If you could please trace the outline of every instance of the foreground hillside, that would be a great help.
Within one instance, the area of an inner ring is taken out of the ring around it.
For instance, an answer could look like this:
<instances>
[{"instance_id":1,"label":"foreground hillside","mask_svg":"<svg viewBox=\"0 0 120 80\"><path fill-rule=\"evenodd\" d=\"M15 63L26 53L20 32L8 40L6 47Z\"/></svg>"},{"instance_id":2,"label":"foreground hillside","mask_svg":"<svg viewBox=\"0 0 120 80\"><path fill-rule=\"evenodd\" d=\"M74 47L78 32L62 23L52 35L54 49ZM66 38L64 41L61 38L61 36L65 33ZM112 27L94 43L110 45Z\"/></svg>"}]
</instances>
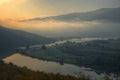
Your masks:
<instances>
[{"instance_id":1,"label":"foreground hillside","mask_svg":"<svg viewBox=\"0 0 120 80\"><path fill-rule=\"evenodd\" d=\"M6 64L1 61L0 64L0 80L90 80L90 78L88 77L83 76L85 75L81 75L81 77L75 78L77 77L67 76L66 76L58 74L47 73L39 72L32 71L26 68L27 67L20 68L12 64Z\"/></svg>"},{"instance_id":2,"label":"foreground hillside","mask_svg":"<svg viewBox=\"0 0 120 80\"><path fill-rule=\"evenodd\" d=\"M17 48L21 46L32 45L44 43L48 43L54 41L51 39L47 38L37 35L33 34L18 30L14 30L6 28L2 26L0 26L0 47L1 45L0 50L0 58L7 56L8 54L5 53L11 53Z\"/></svg>"}]
</instances>

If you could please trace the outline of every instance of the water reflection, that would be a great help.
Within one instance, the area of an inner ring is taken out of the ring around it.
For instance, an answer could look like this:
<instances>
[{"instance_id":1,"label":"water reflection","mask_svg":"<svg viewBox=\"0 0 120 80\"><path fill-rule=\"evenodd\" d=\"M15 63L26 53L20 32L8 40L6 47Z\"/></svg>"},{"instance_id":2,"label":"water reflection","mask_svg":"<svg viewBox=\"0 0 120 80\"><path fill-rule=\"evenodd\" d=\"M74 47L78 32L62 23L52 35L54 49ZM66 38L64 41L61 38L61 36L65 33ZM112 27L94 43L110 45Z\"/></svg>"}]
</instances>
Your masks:
<instances>
[{"instance_id":1,"label":"water reflection","mask_svg":"<svg viewBox=\"0 0 120 80\"><path fill-rule=\"evenodd\" d=\"M65 64L61 66L59 63L48 61L39 60L37 59L25 56L22 55L17 53L18 54L15 54L11 56L4 59L4 60L6 63L10 63L10 62L19 66L22 67L26 66L30 69L37 71L39 70L40 71L48 72L59 73L67 75L73 75L73 72L79 73L77 72L80 71L80 68L76 66L68 64Z\"/></svg>"}]
</instances>

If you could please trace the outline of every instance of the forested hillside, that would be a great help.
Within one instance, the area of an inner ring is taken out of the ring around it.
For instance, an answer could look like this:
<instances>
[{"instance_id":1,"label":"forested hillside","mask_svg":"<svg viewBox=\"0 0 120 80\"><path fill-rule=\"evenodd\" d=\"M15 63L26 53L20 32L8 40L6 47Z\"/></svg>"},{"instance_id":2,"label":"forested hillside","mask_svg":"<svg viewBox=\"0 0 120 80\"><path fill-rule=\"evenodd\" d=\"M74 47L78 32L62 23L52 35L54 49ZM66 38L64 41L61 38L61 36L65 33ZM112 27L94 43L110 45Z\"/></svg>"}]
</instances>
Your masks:
<instances>
[{"instance_id":1,"label":"forested hillside","mask_svg":"<svg viewBox=\"0 0 120 80\"><path fill-rule=\"evenodd\" d=\"M6 28L2 26L0 26L0 58L7 56L9 54L10 54L18 48L18 47L23 46L29 45L42 44L52 42L55 40L48 38L46 38L41 36L26 32L18 30L14 30Z\"/></svg>"}]
</instances>

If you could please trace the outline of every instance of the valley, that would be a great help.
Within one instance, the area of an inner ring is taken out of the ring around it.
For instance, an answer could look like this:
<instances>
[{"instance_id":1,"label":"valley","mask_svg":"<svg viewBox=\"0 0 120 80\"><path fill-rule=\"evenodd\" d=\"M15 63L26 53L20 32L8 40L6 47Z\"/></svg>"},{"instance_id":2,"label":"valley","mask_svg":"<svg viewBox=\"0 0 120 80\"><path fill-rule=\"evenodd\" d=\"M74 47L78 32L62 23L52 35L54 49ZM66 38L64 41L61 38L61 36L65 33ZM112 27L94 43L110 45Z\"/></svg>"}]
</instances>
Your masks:
<instances>
[{"instance_id":1,"label":"valley","mask_svg":"<svg viewBox=\"0 0 120 80\"><path fill-rule=\"evenodd\" d=\"M54 44L32 46L28 48L17 51L24 55L31 56L31 57L45 60L50 61L61 62L73 64L80 66L90 67L94 69L98 72L114 72L116 73L120 71L119 65L120 55L120 45L119 39L104 39L104 40L97 38L99 39L93 40L88 39L88 41L83 41L82 43L81 39L79 42L77 42L73 40L72 42L68 40L64 40L67 42L62 41L57 43L55 42L56 44L52 43ZM41 48L44 46L46 48ZM110 68L108 67L111 66Z\"/></svg>"}]
</instances>

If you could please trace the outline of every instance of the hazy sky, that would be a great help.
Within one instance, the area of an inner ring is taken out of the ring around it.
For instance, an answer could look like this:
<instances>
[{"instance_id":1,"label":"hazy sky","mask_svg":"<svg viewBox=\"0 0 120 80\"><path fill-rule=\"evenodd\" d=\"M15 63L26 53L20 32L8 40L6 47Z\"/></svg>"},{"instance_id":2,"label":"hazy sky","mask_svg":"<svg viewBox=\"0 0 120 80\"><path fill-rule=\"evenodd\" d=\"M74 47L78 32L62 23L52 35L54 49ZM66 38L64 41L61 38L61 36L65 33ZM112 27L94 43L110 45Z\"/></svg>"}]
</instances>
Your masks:
<instances>
[{"instance_id":1,"label":"hazy sky","mask_svg":"<svg viewBox=\"0 0 120 80\"><path fill-rule=\"evenodd\" d=\"M92 10L100 8L117 7L119 7L120 3L120 0L0 0L0 7L1 17L10 18L14 18L12 17L19 18L23 18L39 16L41 17L45 16L54 15L63 14L73 12L80 12L85 11Z\"/></svg>"},{"instance_id":2,"label":"hazy sky","mask_svg":"<svg viewBox=\"0 0 120 80\"><path fill-rule=\"evenodd\" d=\"M18 22L18 20L22 20L31 18L36 17L43 17L55 15L70 13L75 12L82 12L89 11L101 8L107 8L120 7L120 0L0 0L0 25L3 25L7 26L11 28L27 30L31 29L30 30L34 28L35 29L40 30L40 31L44 29L44 30L48 30L52 29L52 30L56 28L57 29L61 29L57 27L60 27L65 28L62 26L73 26L73 27L77 25L78 26L84 26L88 25L88 23L81 23L77 24L73 23L69 23L59 22L60 23L52 22L44 22L38 23L40 22L22 23ZM93 22L92 21L89 25L91 24L92 25L97 24Z\"/></svg>"}]
</instances>

